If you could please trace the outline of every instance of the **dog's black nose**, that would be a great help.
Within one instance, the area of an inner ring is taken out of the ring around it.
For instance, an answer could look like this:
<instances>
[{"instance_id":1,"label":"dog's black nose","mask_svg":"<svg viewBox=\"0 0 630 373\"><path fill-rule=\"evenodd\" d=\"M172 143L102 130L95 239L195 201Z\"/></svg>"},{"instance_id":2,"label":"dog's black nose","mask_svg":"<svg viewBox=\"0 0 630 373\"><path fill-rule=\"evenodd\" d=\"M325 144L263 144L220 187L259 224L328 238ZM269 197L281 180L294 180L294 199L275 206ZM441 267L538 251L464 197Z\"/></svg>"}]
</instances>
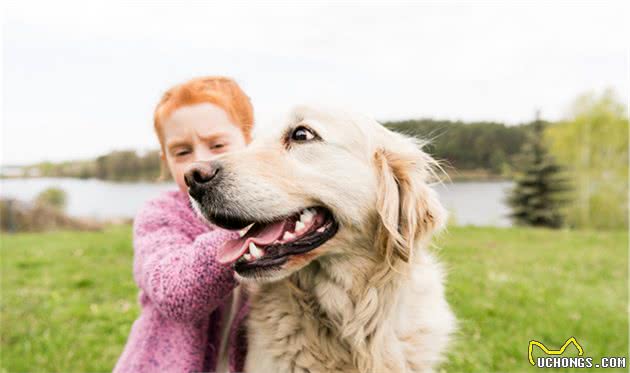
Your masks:
<instances>
[{"instance_id":1,"label":"dog's black nose","mask_svg":"<svg viewBox=\"0 0 630 373\"><path fill-rule=\"evenodd\" d=\"M222 168L219 162L202 162L194 163L185 173L184 180L189 189L189 194L194 198L198 200L202 197L204 191L216 181Z\"/></svg>"}]
</instances>

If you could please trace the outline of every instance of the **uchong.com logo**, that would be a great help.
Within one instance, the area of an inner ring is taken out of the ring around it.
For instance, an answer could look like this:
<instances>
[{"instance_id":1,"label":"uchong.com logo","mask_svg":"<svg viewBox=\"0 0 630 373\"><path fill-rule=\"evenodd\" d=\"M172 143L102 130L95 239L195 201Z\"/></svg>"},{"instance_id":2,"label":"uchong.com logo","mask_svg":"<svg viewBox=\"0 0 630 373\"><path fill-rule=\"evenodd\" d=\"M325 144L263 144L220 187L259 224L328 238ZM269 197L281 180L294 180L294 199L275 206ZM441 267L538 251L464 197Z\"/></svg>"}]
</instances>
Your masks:
<instances>
[{"instance_id":1,"label":"uchong.com logo","mask_svg":"<svg viewBox=\"0 0 630 373\"><path fill-rule=\"evenodd\" d=\"M529 343L528 352L528 356L530 364L539 368L626 368L627 357L603 357L597 360L591 357L584 356L584 351L582 347L578 342L575 337L570 337L559 349L555 350L547 348L543 343L532 339ZM561 356L572 343L578 351L578 356ZM539 347L547 356L537 357L534 360L533 351L535 346Z\"/></svg>"}]
</instances>

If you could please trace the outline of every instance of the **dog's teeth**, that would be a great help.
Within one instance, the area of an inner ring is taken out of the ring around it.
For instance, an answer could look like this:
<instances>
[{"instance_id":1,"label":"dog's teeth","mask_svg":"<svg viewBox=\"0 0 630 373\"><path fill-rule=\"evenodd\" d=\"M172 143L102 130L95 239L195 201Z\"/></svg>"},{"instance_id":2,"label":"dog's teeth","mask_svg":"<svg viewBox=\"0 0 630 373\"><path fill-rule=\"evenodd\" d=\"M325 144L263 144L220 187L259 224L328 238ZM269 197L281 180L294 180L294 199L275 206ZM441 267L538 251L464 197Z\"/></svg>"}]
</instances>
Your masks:
<instances>
[{"instance_id":1,"label":"dog's teeth","mask_svg":"<svg viewBox=\"0 0 630 373\"><path fill-rule=\"evenodd\" d=\"M250 242L249 246L249 250L251 254L254 258L259 258L263 256L264 254L264 250L261 249L256 246L254 242Z\"/></svg>"},{"instance_id":2,"label":"dog's teeth","mask_svg":"<svg viewBox=\"0 0 630 373\"><path fill-rule=\"evenodd\" d=\"M307 209L303 211L300 217L300 221L306 224L307 223L309 223L312 219L314 215L314 214L311 209Z\"/></svg>"},{"instance_id":3,"label":"dog's teeth","mask_svg":"<svg viewBox=\"0 0 630 373\"><path fill-rule=\"evenodd\" d=\"M246 261L251 261L252 259L252 255L249 253L245 253L243 256Z\"/></svg>"},{"instance_id":4,"label":"dog's teeth","mask_svg":"<svg viewBox=\"0 0 630 373\"><path fill-rule=\"evenodd\" d=\"M324 232L325 231L325 227L321 227L316 230L316 231L320 233Z\"/></svg>"},{"instance_id":5,"label":"dog's teeth","mask_svg":"<svg viewBox=\"0 0 630 373\"><path fill-rule=\"evenodd\" d=\"M238 231L240 237L242 237L246 234L253 224L253 223L244 228Z\"/></svg>"},{"instance_id":6,"label":"dog's teeth","mask_svg":"<svg viewBox=\"0 0 630 373\"><path fill-rule=\"evenodd\" d=\"M305 228L305 224L301 221L297 221L295 225L295 231L296 233L304 229Z\"/></svg>"},{"instance_id":7,"label":"dog's teeth","mask_svg":"<svg viewBox=\"0 0 630 373\"><path fill-rule=\"evenodd\" d=\"M295 234L294 234L290 232L286 231L283 236L283 240L290 240L295 238Z\"/></svg>"}]
</instances>

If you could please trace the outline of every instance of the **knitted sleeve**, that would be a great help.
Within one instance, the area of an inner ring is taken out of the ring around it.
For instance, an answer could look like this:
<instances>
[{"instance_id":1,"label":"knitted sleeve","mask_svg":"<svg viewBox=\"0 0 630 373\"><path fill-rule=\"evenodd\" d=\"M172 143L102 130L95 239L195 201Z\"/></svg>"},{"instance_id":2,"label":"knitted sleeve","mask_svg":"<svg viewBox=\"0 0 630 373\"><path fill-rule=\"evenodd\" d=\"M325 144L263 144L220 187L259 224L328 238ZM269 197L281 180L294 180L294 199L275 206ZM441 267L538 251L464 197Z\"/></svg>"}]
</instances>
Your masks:
<instances>
[{"instance_id":1,"label":"knitted sleeve","mask_svg":"<svg viewBox=\"0 0 630 373\"><path fill-rule=\"evenodd\" d=\"M134 220L134 277L137 283L161 313L167 317L182 322L193 322L209 314L236 285L232 269L217 262L216 253L217 247L227 240L238 237L236 233L216 228L210 229L204 225L201 229L199 221L189 207L180 203L172 195L147 203Z\"/></svg>"}]
</instances>

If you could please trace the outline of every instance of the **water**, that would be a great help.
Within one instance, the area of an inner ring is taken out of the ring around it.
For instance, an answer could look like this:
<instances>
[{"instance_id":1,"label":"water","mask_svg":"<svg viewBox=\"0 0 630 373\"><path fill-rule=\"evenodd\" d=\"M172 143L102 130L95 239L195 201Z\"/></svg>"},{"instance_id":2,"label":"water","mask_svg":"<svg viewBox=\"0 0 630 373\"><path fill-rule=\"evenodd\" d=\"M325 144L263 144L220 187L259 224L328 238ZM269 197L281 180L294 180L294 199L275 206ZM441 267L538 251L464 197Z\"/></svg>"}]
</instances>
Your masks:
<instances>
[{"instance_id":1,"label":"water","mask_svg":"<svg viewBox=\"0 0 630 373\"><path fill-rule=\"evenodd\" d=\"M507 181L489 181L487 182L459 182L441 185L437 185L435 188L439 193L442 204L449 210L451 217L451 221L458 225L470 225L507 227L512 225L507 215L511 212L505 201L508 190L513 186L513 182Z\"/></svg>"},{"instance_id":2,"label":"water","mask_svg":"<svg viewBox=\"0 0 630 373\"><path fill-rule=\"evenodd\" d=\"M68 196L66 211L69 215L80 217L90 217L99 219L133 217L145 201L155 197L165 190L176 189L175 184L167 183L121 182L115 182L92 179L54 178L29 178L25 179L6 179L0 180L0 196L29 201L36 197L39 192L51 187L57 187L63 189Z\"/></svg>"},{"instance_id":3,"label":"water","mask_svg":"<svg viewBox=\"0 0 630 373\"><path fill-rule=\"evenodd\" d=\"M151 183L137 182L129 183L105 181L93 179L49 178L33 178L29 179L0 179L0 196L14 198L22 200L31 200L39 193L48 187L58 187L64 190L68 196L66 212L72 216L97 218L99 219L110 218L133 217L146 200L153 198L166 190L177 189L173 183ZM478 225L509 226L510 222L506 217L509 211L504 202L506 192L511 186L512 182L463 182L435 186L442 202L449 210L455 223L461 225Z\"/></svg>"}]
</instances>

